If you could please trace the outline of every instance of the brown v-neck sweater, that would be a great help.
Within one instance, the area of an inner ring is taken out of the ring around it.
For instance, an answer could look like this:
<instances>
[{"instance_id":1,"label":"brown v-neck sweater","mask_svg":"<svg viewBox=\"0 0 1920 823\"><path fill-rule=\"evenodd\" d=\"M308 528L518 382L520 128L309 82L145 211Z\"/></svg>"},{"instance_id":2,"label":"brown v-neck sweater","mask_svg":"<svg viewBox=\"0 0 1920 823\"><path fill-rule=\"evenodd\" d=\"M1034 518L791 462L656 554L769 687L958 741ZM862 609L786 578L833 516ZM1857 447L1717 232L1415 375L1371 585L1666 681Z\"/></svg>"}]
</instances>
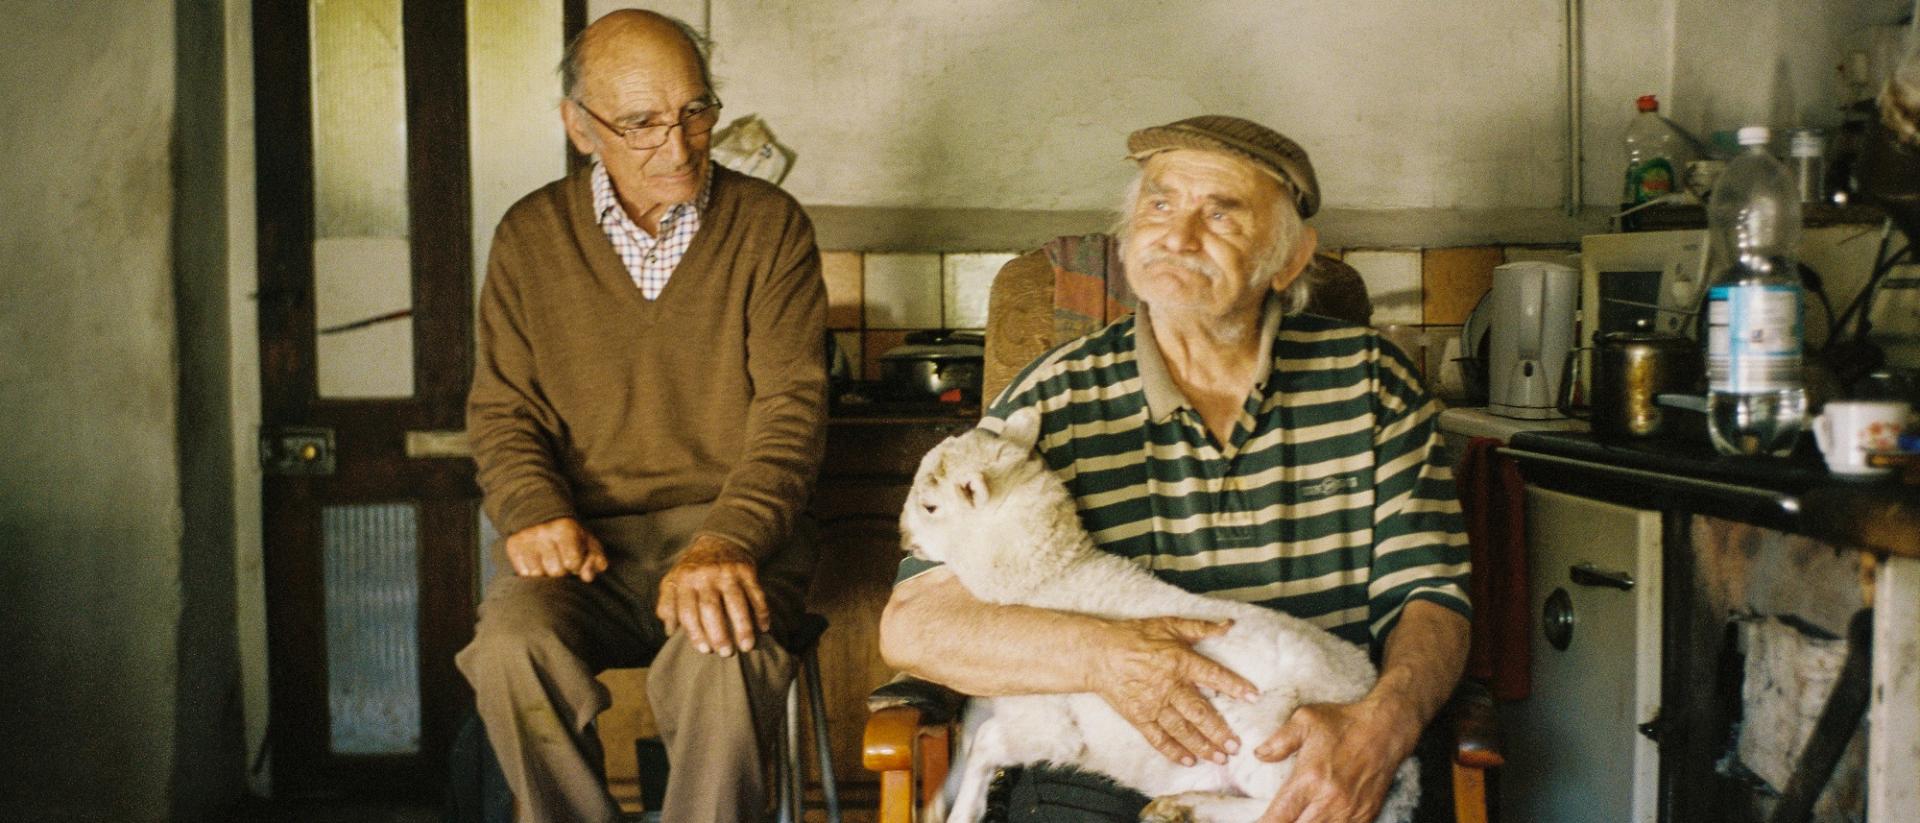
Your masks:
<instances>
[{"instance_id":1,"label":"brown v-neck sweater","mask_svg":"<svg viewBox=\"0 0 1920 823\"><path fill-rule=\"evenodd\" d=\"M587 168L537 190L512 206L496 231L480 301L476 371L468 405L468 426L488 515L503 535L559 517L595 518L713 502L700 532L731 540L764 559L781 546L807 502L823 448L826 386L823 342L826 299L811 223L791 196L768 183L713 166L713 192L691 246L657 300L645 300L595 219Z\"/></svg>"}]
</instances>

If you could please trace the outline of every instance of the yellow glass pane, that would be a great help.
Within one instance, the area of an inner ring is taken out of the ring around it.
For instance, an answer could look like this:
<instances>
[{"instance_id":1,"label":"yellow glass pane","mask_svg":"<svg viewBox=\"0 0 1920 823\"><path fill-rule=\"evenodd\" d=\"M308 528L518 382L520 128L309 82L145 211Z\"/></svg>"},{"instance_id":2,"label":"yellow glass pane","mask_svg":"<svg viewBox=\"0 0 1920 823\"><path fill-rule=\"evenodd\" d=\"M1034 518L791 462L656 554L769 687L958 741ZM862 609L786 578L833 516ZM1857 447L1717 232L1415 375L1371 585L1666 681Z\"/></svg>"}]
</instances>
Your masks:
<instances>
[{"instance_id":1,"label":"yellow glass pane","mask_svg":"<svg viewBox=\"0 0 1920 823\"><path fill-rule=\"evenodd\" d=\"M413 395L412 277L409 251L404 43L400 0L310 0L315 238L314 261L319 395L330 398L399 398Z\"/></svg>"}]
</instances>

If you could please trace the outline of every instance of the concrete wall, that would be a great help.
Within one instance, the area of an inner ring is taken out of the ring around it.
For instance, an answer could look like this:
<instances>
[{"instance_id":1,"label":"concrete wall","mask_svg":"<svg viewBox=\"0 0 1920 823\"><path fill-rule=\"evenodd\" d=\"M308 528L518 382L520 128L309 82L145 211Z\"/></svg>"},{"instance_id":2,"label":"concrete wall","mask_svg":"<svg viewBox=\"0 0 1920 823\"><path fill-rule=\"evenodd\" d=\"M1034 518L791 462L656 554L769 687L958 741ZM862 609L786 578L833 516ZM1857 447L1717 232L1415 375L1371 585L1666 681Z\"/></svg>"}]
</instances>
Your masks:
<instances>
[{"instance_id":1,"label":"concrete wall","mask_svg":"<svg viewBox=\"0 0 1920 823\"><path fill-rule=\"evenodd\" d=\"M1286 131L1313 151L1331 211L1552 209L1561 203L1567 154L1563 0L1476 0L1467 3L1349 2L972 2L963 4L862 0L834 3L691 0L646 4L589 2L590 18L624 5L649 5L710 26L720 45L714 63L730 118L758 112L800 156L787 188L814 205L1068 210L1107 209L1127 173L1121 142L1131 128L1209 111L1245 114ZM1656 93L1688 127L1710 130L1763 119L1778 127L1833 124L1841 44L1861 26L1895 20L1910 6L1905 0L1614 0L1584 3L1583 200L1609 206L1619 197L1620 140L1638 94Z\"/></svg>"},{"instance_id":2,"label":"concrete wall","mask_svg":"<svg viewBox=\"0 0 1920 823\"><path fill-rule=\"evenodd\" d=\"M206 163L207 135L187 128L176 134L178 99L206 93L206 66L176 64L176 30L203 39L207 7L154 0L68 3L10 1L0 5L7 41L0 55L0 256L0 415L9 425L0 446L0 659L6 663L0 682L0 820L144 821L197 816L239 785L237 742L219 728L238 706L232 691L231 518L223 505L185 511L204 492L219 497L228 460L208 453L208 430L224 453L223 404L210 410L207 386L225 383L217 355L183 369L176 352L204 347L176 322L184 317L223 328L224 275L217 265L182 272L177 289L175 261L217 261L225 249L203 216L175 214L175 175L197 175L200 189L220 190L221 170ZM182 51L206 48L207 42L181 42Z\"/></svg>"},{"instance_id":3,"label":"concrete wall","mask_svg":"<svg viewBox=\"0 0 1920 823\"><path fill-rule=\"evenodd\" d=\"M228 257L230 250L227 198L226 9L224 0L180 0L175 3L176 102L173 155L173 258L179 381L177 433L182 521L179 560L180 591L171 808L175 821L213 820L243 793L246 755L236 618L235 470L251 471L251 451L237 456L232 447L235 430L230 414L231 354Z\"/></svg>"}]
</instances>

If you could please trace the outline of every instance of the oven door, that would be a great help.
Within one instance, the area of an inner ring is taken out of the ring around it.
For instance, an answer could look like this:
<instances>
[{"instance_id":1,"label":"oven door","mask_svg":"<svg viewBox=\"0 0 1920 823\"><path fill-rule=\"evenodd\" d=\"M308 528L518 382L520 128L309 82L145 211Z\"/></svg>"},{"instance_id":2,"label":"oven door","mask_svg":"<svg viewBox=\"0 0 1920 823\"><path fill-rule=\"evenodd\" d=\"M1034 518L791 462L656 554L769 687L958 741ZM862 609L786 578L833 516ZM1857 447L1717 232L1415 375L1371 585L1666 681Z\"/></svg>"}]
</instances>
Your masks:
<instances>
[{"instance_id":1,"label":"oven door","mask_svg":"<svg viewBox=\"0 0 1920 823\"><path fill-rule=\"evenodd\" d=\"M1528 549L1531 568L1533 686L1532 697L1502 708L1502 725L1508 736L1508 760L1501 777L1501 819L1571 823L1656 823L1659 756L1655 743L1640 734L1637 726L1657 715L1660 690L1661 634L1661 518L1657 511L1635 509L1529 486L1527 490Z\"/></svg>"}]
</instances>

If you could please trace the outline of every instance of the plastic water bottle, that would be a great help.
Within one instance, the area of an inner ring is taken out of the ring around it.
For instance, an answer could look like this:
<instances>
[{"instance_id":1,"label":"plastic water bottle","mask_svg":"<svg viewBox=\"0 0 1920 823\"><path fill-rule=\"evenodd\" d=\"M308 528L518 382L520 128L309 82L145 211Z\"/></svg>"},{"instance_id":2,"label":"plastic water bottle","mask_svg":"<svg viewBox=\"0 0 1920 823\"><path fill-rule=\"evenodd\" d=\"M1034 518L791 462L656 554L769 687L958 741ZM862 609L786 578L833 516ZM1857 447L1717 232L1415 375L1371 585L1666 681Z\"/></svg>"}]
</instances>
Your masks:
<instances>
[{"instance_id":1,"label":"plastic water bottle","mask_svg":"<svg viewBox=\"0 0 1920 823\"><path fill-rule=\"evenodd\" d=\"M1747 127L1738 131L1743 153L1729 163L1712 190L1708 206L1709 229L1719 267L1709 289L1707 303L1708 428L1715 448L1723 455L1784 455L1791 451L1804 424L1807 406L1801 377L1803 299L1795 259L1801 235L1801 211L1794 175L1768 153L1769 131L1763 127Z\"/></svg>"}]
</instances>

